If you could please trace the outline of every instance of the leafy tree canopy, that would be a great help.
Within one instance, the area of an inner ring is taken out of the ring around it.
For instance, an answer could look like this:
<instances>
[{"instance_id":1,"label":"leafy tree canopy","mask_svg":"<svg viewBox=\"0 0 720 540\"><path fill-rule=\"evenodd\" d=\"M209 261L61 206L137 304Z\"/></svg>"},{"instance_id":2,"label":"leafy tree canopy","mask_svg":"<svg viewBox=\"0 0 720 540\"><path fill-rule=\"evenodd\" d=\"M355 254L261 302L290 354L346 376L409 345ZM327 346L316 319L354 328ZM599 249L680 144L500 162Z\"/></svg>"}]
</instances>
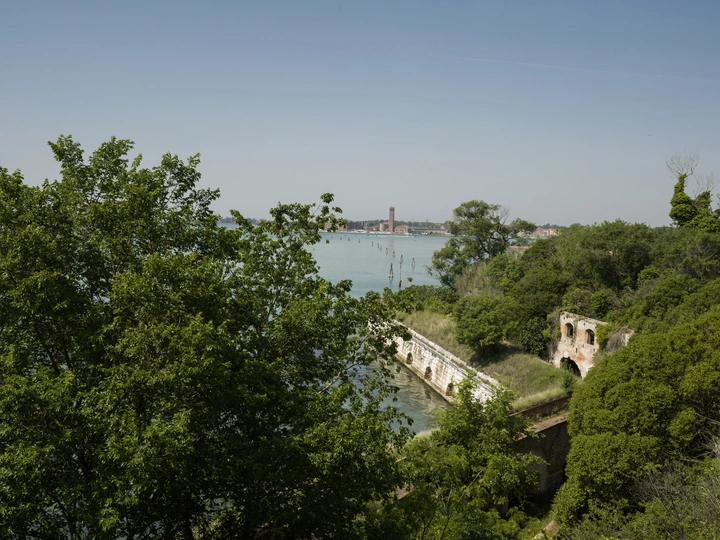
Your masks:
<instances>
[{"instance_id":1,"label":"leafy tree canopy","mask_svg":"<svg viewBox=\"0 0 720 540\"><path fill-rule=\"evenodd\" d=\"M717 433L717 422L720 418L720 397L717 392L720 375L720 311L714 309L689 323L679 324L668 332L640 336L632 341L629 346L606 358L592 369L573 396L568 424L572 444L567 466L568 481L557 496L556 507L564 518L577 517L587 511L612 504L624 509L632 509L634 501L631 489L639 477L681 457L696 458L706 452L707 445Z\"/></svg>"},{"instance_id":2,"label":"leafy tree canopy","mask_svg":"<svg viewBox=\"0 0 720 540\"><path fill-rule=\"evenodd\" d=\"M686 192L687 179L694 175L699 159L699 155L692 153L684 153L671 156L666 162L666 168L677 181L675 185L671 205L670 216L677 227L695 229L710 232L720 232L720 217L719 210L713 211L711 207L712 190L716 181L714 173L702 176L697 178L697 189L695 198L690 197Z\"/></svg>"},{"instance_id":3,"label":"leafy tree canopy","mask_svg":"<svg viewBox=\"0 0 720 540\"><path fill-rule=\"evenodd\" d=\"M510 297L496 297L485 295L463 298L455 304L454 315L456 321L455 330L455 336L459 343L467 345L479 351L490 349L499 344L514 330L515 322L519 308Z\"/></svg>"},{"instance_id":4,"label":"leafy tree canopy","mask_svg":"<svg viewBox=\"0 0 720 540\"><path fill-rule=\"evenodd\" d=\"M694 199L687 195L685 191L688 174L683 173L678 176L677 184L675 184L673 196L671 200L671 207L670 216L675 224L679 227L693 228L710 232L720 232L720 218L717 213L712 211L711 204L711 191L704 191L697 195Z\"/></svg>"},{"instance_id":5,"label":"leafy tree canopy","mask_svg":"<svg viewBox=\"0 0 720 540\"><path fill-rule=\"evenodd\" d=\"M456 279L462 274L464 270L477 261L495 256L505 252L513 240L522 234L532 231L537 227L532 223L518 218L507 224L508 210L497 204L490 204L480 200L472 200L462 204L453 211L453 219L450 223L450 233L456 236L450 239L445 246L434 254L430 270L445 286L453 286Z\"/></svg>"},{"instance_id":6,"label":"leafy tree canopy","mask_svg":"<svg viewBox=\"0 0 720 540\"><path fill-rule=\"evenodd\" d=\"M540 458L531 454L515 452L514 445L519 438L526 435L530 420L520 415L511 415L514 393L506 389L499 389L493 399L485 402L476 401L473 397L473 382L468 379L460 385L455 403L439 417L439 429L427 436L414 439L405 448L400 459L402 477L406 484L407 494L394 504L384 507L374 525L371 538L421 539L470 538L497 539L516 538L523 513L514 508L504 520L497 510L511 501L522 501L536 484L538 472L532 467L541 463Z\"/></svg>"},{"instance_id":7,"label":"leafy tree canopy","mask_svg":"<svg viewBox=\"0 0 720 540\"><path fill-rule=\"evenodd\" d=\"M219 192L199 188L198 156L183 161L168 153L155 168L142 167L141 157L128 161L133 142L112 138L86 159L78 142L63 136L50 146L61 167L61 179L34 188L25 184L21 173L0 169L0 522L0 537L45 538L272 538L353 537L357 518L369 500L381 500L396 483L396 465L387 449L401 446L409 435L406 427L394 433L391 425L400 415L380 402L391 391L384 376L390 356L390 306L375 293L358 300L349 296L349 282L331 284L320 278L307 246L319 241L321 225L340 222L330 194L318 205L280 205L271 211L272 219L254 225L235 211L236 229L222 228L209 206Z\"/></svg>"}]
</instances>

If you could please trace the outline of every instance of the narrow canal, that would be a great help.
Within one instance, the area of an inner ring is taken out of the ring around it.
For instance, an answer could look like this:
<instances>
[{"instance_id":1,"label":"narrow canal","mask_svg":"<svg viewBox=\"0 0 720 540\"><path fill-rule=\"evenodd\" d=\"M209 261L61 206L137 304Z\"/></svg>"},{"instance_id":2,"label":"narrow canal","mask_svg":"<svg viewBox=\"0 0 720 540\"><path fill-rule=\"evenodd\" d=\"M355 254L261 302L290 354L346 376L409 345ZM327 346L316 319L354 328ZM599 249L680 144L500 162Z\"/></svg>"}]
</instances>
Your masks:
<instances>
[{"instance_id":1,"label":"narrow canal","mask_svg":"<svg viewBox=\"0 0 720 540\"><path fill-rule=\"evenodd\" d=\"M353 282L352 295L359 297L370 291L382 291L386 286L396 291L400 286L417 285L437 285L437 281L428 274L425 267L431 264L432 254L444 245L448 238L432 236L373 235L353 233L323 233L323 242L311 248L319 265L321 276L333 283L346 278ZM399 370L395 375L393 383L398 387L397 400L391 404L415 420L410 428L419 433L436 427L435 411L447 407L447 402L438 394L425 385L418 377L398 362ZM392 274L389 268L392 263Z\"/></svg>"}]
</instances>

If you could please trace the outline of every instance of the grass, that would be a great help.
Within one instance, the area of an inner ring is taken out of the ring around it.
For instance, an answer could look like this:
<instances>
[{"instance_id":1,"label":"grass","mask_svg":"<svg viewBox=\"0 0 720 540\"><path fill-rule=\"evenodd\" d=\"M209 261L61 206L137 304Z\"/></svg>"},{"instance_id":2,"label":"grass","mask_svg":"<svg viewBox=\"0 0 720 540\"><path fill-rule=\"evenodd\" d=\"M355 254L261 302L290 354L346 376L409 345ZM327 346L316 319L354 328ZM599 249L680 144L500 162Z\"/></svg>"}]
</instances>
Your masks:
<instances>
[{"instance_id":1,"label":"grass","mask_svg":"<svg viewBox=\"0 0 720 540\"><path fill-rule=\"evenodd\" d=\"M398 317L400 321L414 330L470 364L475 368L517 391L519 395L513 406L519 410L566 394L564 382L568 376L566 372L558 369L536 356L524 353L510 345L501 345L495 352L480 357L472 348L458 343L454 336L454 321L449 316L429 311L418 311Z\"/></svg>"},{"instance_id":2,"label":"grass","mask_svg":"<svg viewBox=\"0 0 720 540\"><path fill-rule=\"evenodd\" d=\"M500 382L509 386L518 392L519 398L514 402L515 409L522 409L566 394L563 384L566 374L538 357L533 355L522 353L514 347L502 345L496 353L472 361L472 365Z\"/></svg>"},{"instance_id":3,"label":"grass","mask_svg":"<svg viewBox=\"0 0 720 540\"><path fill-rule=\"evenodd\" d=\"M448 316L438 313L430 311L417 311L407 314L402 314L397 318L404 324L463 360L470 361L474 355L474 351L469 347L458 343L454 336L455 324L453 320Z\"/></svg>"}]
</instances>

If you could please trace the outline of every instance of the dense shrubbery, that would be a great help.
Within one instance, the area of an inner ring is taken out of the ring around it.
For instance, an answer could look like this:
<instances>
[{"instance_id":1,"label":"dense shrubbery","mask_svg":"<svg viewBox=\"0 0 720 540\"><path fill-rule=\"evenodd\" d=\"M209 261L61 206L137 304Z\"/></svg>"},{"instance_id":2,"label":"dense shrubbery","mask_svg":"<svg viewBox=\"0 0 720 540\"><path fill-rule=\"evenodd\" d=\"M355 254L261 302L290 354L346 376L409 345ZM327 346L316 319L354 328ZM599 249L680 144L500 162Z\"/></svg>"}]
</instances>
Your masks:
<instances>
[{"instance_id":1,"label":"dense shrubbery","mask_svg":"<svg viewBox=\"0 0 720 540\"><path fill-rule=\"evenodd\" d=\"M141 168L140 158L128 164L129 141L110 140L86 160L78 144L66 136L51 146L62 168L62 180L35 187L26 185L21 175L0 169L0 536L4 538L272 538L356 537L356 522L368 503L388 497L399 481L397 464L389 449L400 448L410 435L407 429L392 430L400 413L382 402L393 390L385 376L392 356L390 317L395 309L375 293L360 300L350 297L348 281L333 285L321 279L307 246L319 241L321 226L338 223L331 195L323 195L321 205L280 205L271 211L272 219L254 225L235 212L236 229L222 228L209 206L218 193L198 188L197 156L185 162L167 154L156 168ZM365 377L355 376L357 365L368 369Z\"/></svg>"},{"instance_id":2,"label":"dense shrubbery","mask_svg":"<svg viewBox=\"0 0 720 540\"><path fill-rule=\"evenodd\" d=\"M518 508L536 484L537 472L532 466L540 463L540 459L530 453L517 453L513 447L516 440L525 433L531 421L520 415L511 415L514 394L506 389L499 389L494 399L482 404L472 398L472 382L466 381L460 386L456 402L440 416L438 430L425 437L413 439L403 450L400 460L401 474L410 489L401 499L381 508L371 518L367 528L371 538L413 539L417 538L438 539L446 538L463 539L504 539L516 537L527 518ZM507 506L511 501L514 506L511 511L502 514L497 510Z\"/></svg>"},{"instance_id":3,"label":"dense shrubbery","mask_svg":"<svg viewBox=\"0 0 720 540\"><path fill-rule=\"evenodd\" d=\"M568 480L556 498L555 510L569 537L590 538L605 534L625 538L649 537L660 531L679 531L691 538L711 538L718 530L717 520L709 520L706 528L690 522L696 514L689 504L675 506L678 522L672 523L664 513L673 498L664 489L676 489L700 502L717 480L717 461L705 468L691 469L676 464L704 456L720 425L720 247L718 212L711 212L708 192L693 199L684 194L685 176L676 185L671 214L678 227L655 228L618 221L589 226L575 225L562 230L560 236L535 242L521 257L502 252L465 267L452 284L460 297L453 310L458 340L483 351L505 339L516 343L526 350L540 355L555 335L556 313L562 309L610 323L600 328L597 337L604 351L572 399L569 427L573 439L567 468ZM630 328L636 333L629 347L623 349L621 336ZM653 480L659 486L655 492L639 494L640 487Z\"/></svg>"},{"instance_id":4,"label":"dense shrubbery","mask_svg":"<svg viewBox=\"0 0 720 540\"><path fill-rule=\"evenodd\" d=\"M484 352L507 340L539 355L556 336L558 312L563 309L610 322L596 336L606 352L573 395L569 419L572 447L567 466L568 481L557 495L554 508L568 538L717 537L720 533L720 470L718 452L709 455L720 425L720 223L706 191L693 199L684 193L686 176L680 175L671 204L676 227L656 229L620 221L566 228L559 237L535 242L522 256L507 253L507 246L532 225L519 219L506 227L502 208L474 200L456 210L455 231L464 233L437 254L435 270L445 287L410 287L389 299L372 294L358 301L349 295L349 283L330 284L321 279L306 246L318 241L321 226L339 222L329 194L320 205L280 205L269 221L254 224L235 213L236 229L223 229L209 207L217 193L198 189L197 157L184 162L169 154L153 170L127 163L130 141L110 140L86 161L78 144L66 136L51 146L62 167L62 180L30 188L20 175L0 168L0 532L8 538L138 538L167 537L202 538L517 538L526 516L516 507L500 513L499 509L522 500L533 482L533 456L516 454L511 446L527 429L526 419L509 415L513 395L504 390L486 404L472 402L469 383L462 384L457 401L442 417L438 431L407 444L409 430L391 428L401 415L382 401L393 392L386 379L391 335L402 331L388 323L397 309L436 311L454 319L457 341ZM637 332L629 346L614 353L626 328ZM376 373L357 382L357 365ZM408 491L400 500L392 496L399 487Z\"/></svg>"},{"instance_id":5,"label":"dense shrubbery","mask_svg":"<svg viewBox=\"0 0 720 540\"><path fill-rule=\"evenodd\" d=\"M560 309L613 323L618 327L632 327L638 333L657 331L674 308L709 281L720 277L720 234L686 228L650 228L643 224L632 224L616 221L590 226L575 225L562 230L558 237L537 241L521 256L505 253L467 265L450 287L425 288L422 293L426 301L416 303L416 309L431 309L453 314L458 324L458 336L465 343L484 350L505 340L518 344L527 352L543 355L553 334L550 315Z\"/></svg>"}]
</instances>

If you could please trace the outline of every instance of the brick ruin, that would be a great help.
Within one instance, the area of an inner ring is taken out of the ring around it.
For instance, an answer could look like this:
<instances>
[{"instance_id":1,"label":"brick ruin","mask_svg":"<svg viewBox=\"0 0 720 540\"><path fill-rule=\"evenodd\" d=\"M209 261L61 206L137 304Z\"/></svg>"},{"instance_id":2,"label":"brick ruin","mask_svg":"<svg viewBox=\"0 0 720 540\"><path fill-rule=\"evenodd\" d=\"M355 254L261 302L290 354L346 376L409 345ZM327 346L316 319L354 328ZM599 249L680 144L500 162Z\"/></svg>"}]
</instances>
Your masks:
<instances>
[{"instance_id":1,"label":"brick ruin","mask_svg":"<svg viewBox=\"0 0 720 540\"><path fill-rule=\"evenodd\" d=\"M561 337L552 360L553 365L558 368L568 365L576 374L584 378L589 370L594 364L594 356L600 348L597 336L597 327L608 323L567 312L561 312L560 317Z\"/></svg>"}]
</instances>

